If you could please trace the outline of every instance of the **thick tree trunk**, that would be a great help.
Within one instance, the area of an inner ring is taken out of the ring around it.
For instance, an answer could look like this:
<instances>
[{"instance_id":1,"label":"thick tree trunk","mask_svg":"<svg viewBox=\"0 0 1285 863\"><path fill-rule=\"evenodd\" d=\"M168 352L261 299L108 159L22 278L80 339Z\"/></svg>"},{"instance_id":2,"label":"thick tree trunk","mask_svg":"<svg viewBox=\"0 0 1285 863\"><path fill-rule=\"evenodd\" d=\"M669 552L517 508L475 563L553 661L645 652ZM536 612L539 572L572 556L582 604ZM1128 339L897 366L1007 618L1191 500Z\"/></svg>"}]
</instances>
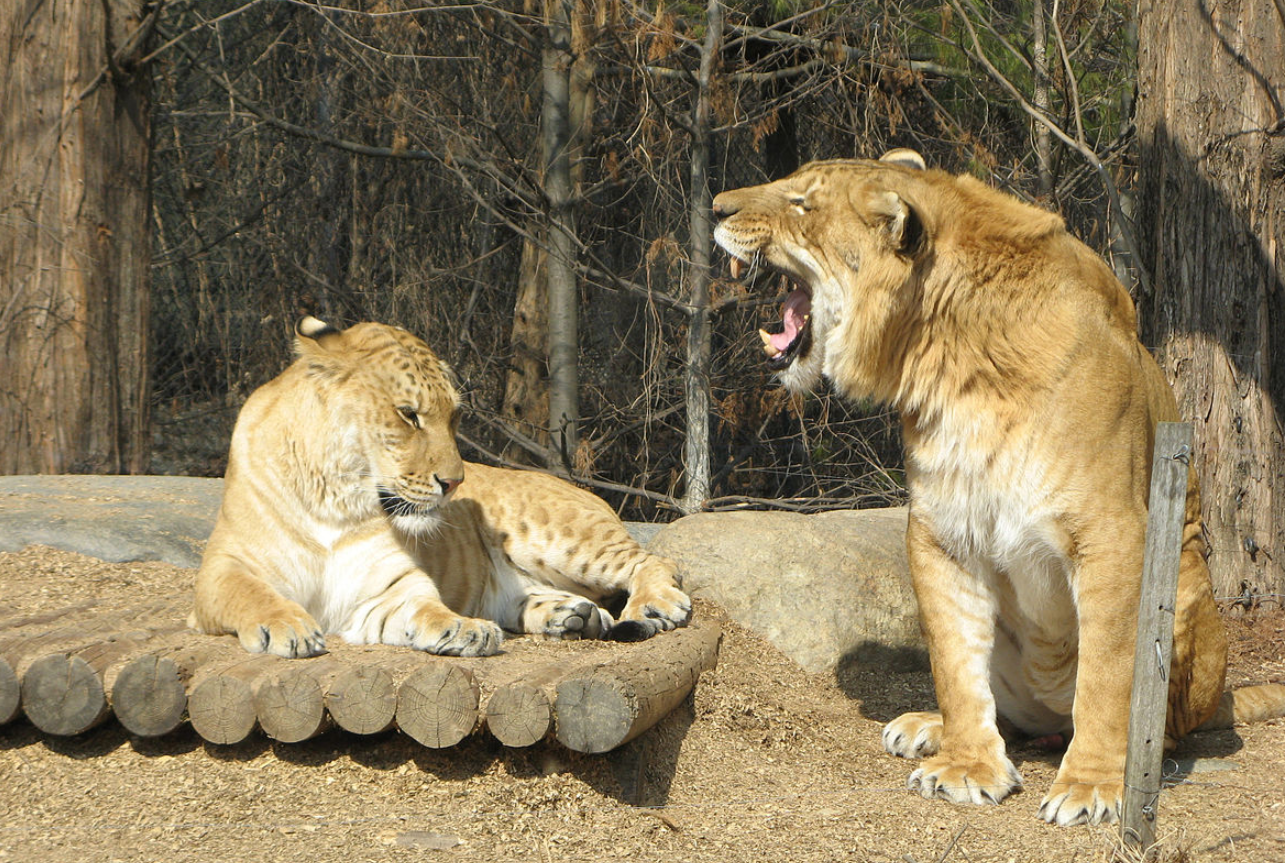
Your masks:
<instances>
[{"instance_id":1,"label":"thick tree trunk","mask_svg":"<svg viewBox=\"0 0 1285 863\"><path fill-rule=\"evenodd\" d=\"M555 443L561 448L560 423L550 423L550 374L554 356L550 343L550 303L573 316L572 327L559 326L558 340L571 339L571 344L559 346L558 361L563 370L557 386L571 388L570 400L562 393L555 400L559 411L565 414L569 401L578 414L578 292L574 278L574 264L554 271L563 284L557 297L549 294L548 250L553 227L546 226L544 246L531 239L524 240L511 339L512 360L507 375L502 412L519 432L546 446L552 429ZM591 130L595 100L594 69L590 51L600 27L589 12L602 12L602 8L577 1L574 9L549 10L550 34L570 36L570 53L560 53L554 45L543 69L546 102L543 107L542 123L562 122L566 129L554 129L544 125L541 147L542 167L546 172L546 190L551 194L565 184L566 206L562 208L571 230L575 230L573 199L579 195L582 179L581 153ZM509 446L504 454L518 461L529 461L531 456L519 447ZM548 172L554 168L566 175L553 178L554 189L550 190ZM574 360L569 371L565 365L567 355ZM566 451L574 463L574 449ZM566 97L562 98L564 70ZM554 162L561 154L566 164Z\"/></svg>"},{"instance_id":2,"label":"thick tree trunk","mask_svg":"<svg viewBox=\"0 0 1285 863\"><path fill-rule=\"evenodd\" d=\"M131 68L141 51L142 0L11 0L0 7L0 225L0 473L146 472L149 456L150 190L150 81L145 71Z\"/></svg>"},{"instance_id":3,"label":"thick tree trunk","mask_svg":"<svg viewBox=\"0 0 1285 863\"><path fill-rule=\"evenodd\" d=\"M1285 33L1277 0L1235 0L1213 5L1193 0L1142 0L1139 5L1139 79L1138 120L1140 180L1138 222L1144 265L1153 275L1154 294L1140 298L1140 322L1144 341L1155 350L1178 395L1182 417L1196 422L1196 461L1201 477L1205 524L1211 547L1210 563L1217 595L1285 591L1285 308L1285 113L1281 105L1285 74Z\"/></svg>"}]
</instances>

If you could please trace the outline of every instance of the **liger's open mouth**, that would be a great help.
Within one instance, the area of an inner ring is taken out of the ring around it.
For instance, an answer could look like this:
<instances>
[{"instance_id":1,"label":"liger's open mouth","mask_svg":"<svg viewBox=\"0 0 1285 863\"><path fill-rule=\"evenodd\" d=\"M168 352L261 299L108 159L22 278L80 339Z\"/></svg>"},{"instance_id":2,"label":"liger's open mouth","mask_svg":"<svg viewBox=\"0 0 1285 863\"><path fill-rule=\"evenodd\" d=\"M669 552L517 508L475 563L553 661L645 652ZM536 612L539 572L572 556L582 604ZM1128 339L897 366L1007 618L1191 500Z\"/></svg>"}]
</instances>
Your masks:
<instances>
[{"instance_id":1,"label":"liger's open mouth","mask_svg":"<svg viewBox=\"0 0 1285 863\"><path fill-rule=\"evenodd\" d=\"M790 289L782 308L782 319L758 330L769 367L776 372L785 369L796 359L807 354L811 346L811 294L807 286L794 282L782 273L779 282L780 290ZM736 279L740 278L747 265L735 256L731 258L731 275Z\"/></svg>"}]
</instances>

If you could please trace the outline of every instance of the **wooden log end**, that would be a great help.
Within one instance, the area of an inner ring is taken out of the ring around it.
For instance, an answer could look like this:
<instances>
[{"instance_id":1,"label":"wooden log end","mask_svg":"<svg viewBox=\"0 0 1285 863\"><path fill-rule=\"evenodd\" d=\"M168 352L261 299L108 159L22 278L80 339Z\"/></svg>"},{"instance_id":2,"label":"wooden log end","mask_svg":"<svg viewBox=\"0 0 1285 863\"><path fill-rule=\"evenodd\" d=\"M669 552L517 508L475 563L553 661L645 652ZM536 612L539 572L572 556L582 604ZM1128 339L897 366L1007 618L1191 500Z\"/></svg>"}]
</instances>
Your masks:
<instances>
[{"instance_id":1,"label":"wooden log end","mask_svg":"<svg viewBox=\"0 0 1285 863\"><path fill-rule=\"evenodd\" d=\"M395 720L397 707L397 690L391 674L375 665L358 665L347 669L332 681L325 695L325 706L337 725L349 732L363 735L376 734L391 728Z\"/></svg>"},{"instance_id":2,"label":"wooden log end","mask_svg":"<svg viewBox=\"0 0 1285 863\"><path fill-rule=\"evenodd\" d=\"M192 726L203 739L218 745L229 745L242 742L250 735L256 725L256 714L250 684L243 680L228 676L216 675L204 680L192 690L188 699L188 711Z\"/></svg>"},{"instance_id":3,"label":"wooden log end","mask_svg":"<svg viewBox=\"0 0 1285 863\"><path fill-rule=\"evenodd\" d=\"M622 745L650 728L683 700L692 690L702 672L716 666L721 636L720 627L706 624L695 624L687 628L660 635L638 644L619 656L596 666L577 671L558 682L555 693L554 714L557 740L572 750L587 753L603 753Z\"/></svg>"},{"instance_id":4,"label":"wooden log end","mask_svg":"<svg viewBox=\"0 0 1285 863\"><path fill-rule=\"evenodd\" d=\"M0 656L0 725L6 724L16 718L20 712L21 698L21 691L20 682L13 668L4 658Z\"/></svg>"},{"instance_id":5,"label":"wooden log end","mask_svg":"<svg viewBox=\"0 0 1285 863\"><path fill-rule=\"evenodd\" d=\"M323 694L316 680L307 674L286 672L261 678L254 687L253 703L260 726L268 737L284 743L302 742L318 734L326 728L326 714Z\"/></svg>"},{"instance_id":6,"label":"wooden log end","mask_svg":"<svg viewBox=\"0 0 1285 863\"><path fill-rule=\"evenodd\" d=\"M57 653L39 658L29 666L22 679L21 690L22 707L29 720L38 728L48 734L59 736L72 736L91 729L105 719L110 713L100 677L88 664L78 657Z\"/></svg>"},{"instance_id":7,"label":"wooden log end","mask_svg":"<svg viewBox=\"0 0 1285 863\"><path fill-rule=\"evenodd\" d=\"M549 698L541 687L531 685L520 680L500 687L489 699L486 709L486 724L491 733L503 744L510 747L524 747L532 745L545 738L553 724L553 709Z\"/></svg>"},{"instance_id":8,"label":"wooden log end","mask_svg":"<svg viewBox=\"0 0 1285 863\"><path fill-rule=\"evenodd\" d=\"M399 728L424 746L431 748L445 748L457 744L476 727L478 719L479 688L472 674L460 666L444 662L437 662L425 666L412 674L403 682L398 691L396 721Z\"/></svg>"},{"instance_id":9,"label":"wooden log end","mask_svg":"<svg viewBox=\"0 0 1285 863\"><path fill-rule=\"evenodd\" d=\"M631 686L608 674L591 674L567 679L558 684L556 692L556 737L564 746L578 752L594 754L608 752L625 742L638 716L637 700Z\"/></svg>"},{"instance_id":10,"label":"wooden log end","mask_svg":"<svg viewBox=\"0 0 1285 863\"><path fill-rule=\"evenodd\" d=\"M111 701L113 710L120 723L131 733L145 737L154 737L168 734L179 726L187 712L187 700L184 683L178 665L170 658L147 655L130 661L119 673L112 687Z\"/></svg>"}]
</instances>

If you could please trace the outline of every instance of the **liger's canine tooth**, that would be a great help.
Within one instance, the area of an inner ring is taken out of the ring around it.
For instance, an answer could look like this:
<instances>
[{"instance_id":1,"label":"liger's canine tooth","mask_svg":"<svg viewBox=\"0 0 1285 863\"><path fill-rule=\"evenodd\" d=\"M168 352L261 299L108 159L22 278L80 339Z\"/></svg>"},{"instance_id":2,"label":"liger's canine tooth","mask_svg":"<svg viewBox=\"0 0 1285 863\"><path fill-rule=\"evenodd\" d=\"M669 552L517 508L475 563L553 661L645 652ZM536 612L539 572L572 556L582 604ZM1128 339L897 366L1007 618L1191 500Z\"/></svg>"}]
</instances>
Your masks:
<instances>
[{"instance_id":1,"label":"liger's canine tooth","mask_svg":"<svg viewBox=\"0 0 1285 863\"><path fill-rule=\"evenodd\" d=\"M764 329L760 328L758 332L763 343L763 351L770 357L775 357L782 352L771 344L771 335Z\"/></svg>"},{"instance_id":2,"label":"liger's canine tooth","mask_svg":"<svg viewBox=\"0 0 1285 863\"><path fill-rule=\"evenodd\" d=\"M730 270L733 279L739 279L742 271L742 263L739 258L732 256L730 264Z\"/></svg>"}]
</instances>

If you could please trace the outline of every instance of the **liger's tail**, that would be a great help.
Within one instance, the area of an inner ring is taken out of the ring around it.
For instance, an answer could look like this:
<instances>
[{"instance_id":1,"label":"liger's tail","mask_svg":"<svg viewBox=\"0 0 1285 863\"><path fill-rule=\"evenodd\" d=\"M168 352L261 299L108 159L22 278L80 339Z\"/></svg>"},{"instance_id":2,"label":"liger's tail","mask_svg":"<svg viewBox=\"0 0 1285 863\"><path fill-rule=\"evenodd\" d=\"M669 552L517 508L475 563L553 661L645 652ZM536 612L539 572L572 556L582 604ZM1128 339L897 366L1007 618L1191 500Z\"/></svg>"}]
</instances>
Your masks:
<instances>
[{"instance_id":1,"label":"liger's tail","mask_svg":"<svg viewBox=\"0 0 1285 863\"><path fill-rule=\"evenodd\" d=\"M1235 724L1253 722L1285 716L1285 684L1266 684L1239 688L1224 692L1217 711L1210 719L1200 725L1196 730L1205 730L1230 728Z\"/></svg>"}]
</instances>

